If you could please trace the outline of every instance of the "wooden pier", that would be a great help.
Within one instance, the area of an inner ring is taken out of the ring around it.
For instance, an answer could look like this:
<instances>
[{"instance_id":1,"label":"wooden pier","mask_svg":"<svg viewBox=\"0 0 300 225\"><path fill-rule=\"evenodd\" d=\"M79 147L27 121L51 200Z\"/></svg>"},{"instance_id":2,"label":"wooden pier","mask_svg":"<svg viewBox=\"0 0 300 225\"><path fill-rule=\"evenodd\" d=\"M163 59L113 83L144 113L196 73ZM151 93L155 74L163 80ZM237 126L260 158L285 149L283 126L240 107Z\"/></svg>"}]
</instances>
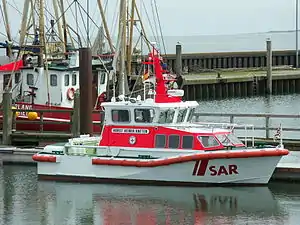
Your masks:
<instances>
[{"instance_id":1,"label":"wooden pier","mask_svg":"<svg viewBox=\"0 0 300 225\"><path fill-rule=\"evenodd\" d=\"M206 53L194 53L182 54L182 67L191 72L198 72L209 69L209 70L214 69L242 68L262 68L267 67L267 62L266 51L251 51L247 52L228 52ZM296 50L283 50L281 51L272 51L272 62L273 66L289 66L296 67ZM176 54L167 54L165 57L167 60L168 66L169 64L173 71L176 71Z\"/></svg>"},{"instance_id":2,"label":"wooden pier","mask_svg":"<svg viewBox=\"0 0 300 225\"><path fill-rule=\"evenodd\" d=\"M194 74L188 74L183 76L183 88L185 92L185 96L186 100L197 100L218 99L222 99L234 97L242 97L259 96L267 94L268 86L267 72L264 70L252 69L254 70L234 70L236 71L221 70L213 72L209 72ZM296 69L273 69L272 74L271 87L272 94L285 94L300 93L300 70Z\"/></svg>"}]
</instances>

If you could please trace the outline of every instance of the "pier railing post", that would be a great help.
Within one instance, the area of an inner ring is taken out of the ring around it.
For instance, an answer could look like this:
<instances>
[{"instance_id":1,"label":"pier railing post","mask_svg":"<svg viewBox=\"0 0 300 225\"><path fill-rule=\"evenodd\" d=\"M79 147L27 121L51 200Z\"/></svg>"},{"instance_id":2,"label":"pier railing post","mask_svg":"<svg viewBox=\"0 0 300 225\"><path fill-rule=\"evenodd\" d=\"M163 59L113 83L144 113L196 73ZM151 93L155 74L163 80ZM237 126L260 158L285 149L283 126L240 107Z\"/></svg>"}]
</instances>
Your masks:
<instances>
[{"instance_id":1,"label":"pier railing post","mask_svg":"<svg viewBox=\"0 0 300 225\"><path fill-rule=\"evenodd\" d=\"M266 131L265 129L266 133L266 136L265 136L267 140L270 136L270 133L269 135L270 131L270 127L269 129L270 122L270 118L271 117L267 116L265 118L265 127Z\"/></svg>"},{"instance_id":2,"label":"pier railing post","mask_svg":"<svg viewBox=\"0 0 300 225\"><path fill-rule=\"evenodd\" d=\"M76 91L74 95L74 102L72 118L72 122L71 126L72 134L73 137L78 137L80 134L80 95L79 91Z\"/></svg>"},{"instance_id":3,"label":"pier railing post","mask_svg":"<svg viewBox=\"0 0 300 225\"><path fill-rule=\"evenodd\" d=\"M269 39L267 39L266 43L267 57L266 55L267 61L267 76L266 93L268 94L272 94L272 53L271 40Z\"/></svg>"},{"instance_id":4,"label":"pier railing post","mask_svg":"<svg viewBox=\"0 0 300 225\"><path fill-rule=\"evenodd\" d=\"M175 60L176 66L176 72L177 76L181 76L182 74L182 45L178 43L176 46L176 62Z\"/></svg>"},{"instance_id":5,"label":"pier railing post","mask_svg":"<svg viewBox=\"0 0 300 225\"><path fill-rule=\"evenodd\" d=\"M10 92L4 92L3 95L3 129L2 144L5 145L10 145L11 143L12 125L12 119L13 115L12 110L12 93Z\"/></svg>"}]
</instances>

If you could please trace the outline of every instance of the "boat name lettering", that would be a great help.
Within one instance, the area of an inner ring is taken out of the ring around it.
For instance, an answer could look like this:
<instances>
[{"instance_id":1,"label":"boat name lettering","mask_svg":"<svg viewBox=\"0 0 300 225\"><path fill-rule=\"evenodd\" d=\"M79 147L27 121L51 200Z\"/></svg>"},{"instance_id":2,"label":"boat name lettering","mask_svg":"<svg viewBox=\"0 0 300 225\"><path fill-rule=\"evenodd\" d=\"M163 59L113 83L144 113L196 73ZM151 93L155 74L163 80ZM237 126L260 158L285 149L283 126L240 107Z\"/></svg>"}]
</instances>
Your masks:
<instances>
[{"instance_id":1,"label":"boat name lettering","mask_svg":"<svg viewBox=\"0 0 300 225\"><path fill-rule=\"evenodd\" d=\"M208 166L209 160L201 160L196 161L194 166L192 175L195 176L205 176L208 167L209 174L211 176L231 175L238 174L238 166L233 164L216 166Z\"/></svg>"},{"instance_id":2,"label":"boat name lettering","mask_svg":"<svg viewBox=\"0 0 300 225\"><path fill-rule=\"evenodd\" d=\"M23 110L32 110L32 105L17 104L16 105L16 109ZM19 112L19 115L23 116L27 116L28 112L21 112L23 111Z\"/></svg>"},{"instance_id":3,"label":"boat name lettering","mask_svg":"<svg viewBox=\"0 0 300 225\"><path fill-rule=\"evenodd\" d=\"M121 128L113 128L112 131L112 133L121 133L136 134L148 134L149 132L149 130L147 129L137 129Z\"/></svg>"}]
</instances>

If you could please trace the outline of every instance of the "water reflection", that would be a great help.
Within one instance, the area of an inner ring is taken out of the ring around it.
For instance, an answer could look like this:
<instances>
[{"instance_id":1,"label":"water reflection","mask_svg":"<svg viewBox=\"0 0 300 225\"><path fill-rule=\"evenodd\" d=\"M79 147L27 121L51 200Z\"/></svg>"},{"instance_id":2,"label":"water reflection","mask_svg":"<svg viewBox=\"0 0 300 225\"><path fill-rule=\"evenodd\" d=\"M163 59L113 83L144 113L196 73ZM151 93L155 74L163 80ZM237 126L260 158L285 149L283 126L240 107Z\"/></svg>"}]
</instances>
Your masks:
<instances>
[{"instance_id":1,"label":"water reflection","mask_svg":"<svg viewBox=\"0 0 300 225\"><path fill-rule=\"evenodd\" d=\"M265 187L222 188L205 188L159 187L135 186L76 184L49 182L38 182L38 193L46 195L53 195L53 202L47 201L49 205L46 211L53 212L52 204L56 205L55 212L65 212L54 217L59 221L68 220L70 224L87 224L103 224L110 225L133 224L143 224L147 225L162 224L223 224L224 220L228 224L235 224L240 217L254 215L258 223L267 220L269 224L272 220L277 221L282 217L276 217L276 215L281 215L280 208L269 189Z\"/></svg>"},{"instance_id":2,"label":"water reflection","mask_svg":"<svg viewBox=\"0 0 300 225\"><path fill-rule=\"evenodd\" d=\"M298 213L293 212L300 209L300 205L295 206L300 199L300 187L286 189L293 190L291 197L285 190L288 185L270 186L272 191L267 187L201 188L167 187L134 186L118 185L92 184L59 183L53 182L37 182L36 167L6 166L0 170L0 225L50 225L54 224L65 225L129 225L133 224L150 225L159 224L170 225L229 224L298 224Z\"/></svg>"}]
</instances>

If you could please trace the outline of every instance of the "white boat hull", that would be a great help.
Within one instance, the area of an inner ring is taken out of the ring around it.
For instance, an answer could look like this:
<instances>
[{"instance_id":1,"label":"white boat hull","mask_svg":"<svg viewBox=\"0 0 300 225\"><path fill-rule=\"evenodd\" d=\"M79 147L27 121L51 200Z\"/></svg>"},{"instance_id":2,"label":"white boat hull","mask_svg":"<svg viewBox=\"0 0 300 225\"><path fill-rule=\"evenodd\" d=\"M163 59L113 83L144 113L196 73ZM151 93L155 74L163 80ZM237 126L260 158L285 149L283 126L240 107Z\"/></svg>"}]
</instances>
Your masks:
<instances>
[{"instance_id":1,"label":"white boat hull","mask_svg":"<svg viewBox=\"0 0 300 225\"><path fill-rule=\"evenodd\" d=\"M272 156L241 158L223 158L195 160L165 165L153 166L136 166L122 165L123 159L99 157L64 155L58 155L55 162L38 162L38 174L41 179L61 180L70 181L79 181L102 182L146 184L181 185L205 185L210 184L214 185L235 184L267 184L269 181L278 163L282 156ZM120 165L110 165L92 164L98 160L120 162ZM248 150L240 151L235 149L234 153L243 153ZM219 154L221 151L217 153L202 153L208 155ZM140 159L138 162L144 161ZM150 162L154 160L147 160Z\"/></svg>"}]
</instances>

